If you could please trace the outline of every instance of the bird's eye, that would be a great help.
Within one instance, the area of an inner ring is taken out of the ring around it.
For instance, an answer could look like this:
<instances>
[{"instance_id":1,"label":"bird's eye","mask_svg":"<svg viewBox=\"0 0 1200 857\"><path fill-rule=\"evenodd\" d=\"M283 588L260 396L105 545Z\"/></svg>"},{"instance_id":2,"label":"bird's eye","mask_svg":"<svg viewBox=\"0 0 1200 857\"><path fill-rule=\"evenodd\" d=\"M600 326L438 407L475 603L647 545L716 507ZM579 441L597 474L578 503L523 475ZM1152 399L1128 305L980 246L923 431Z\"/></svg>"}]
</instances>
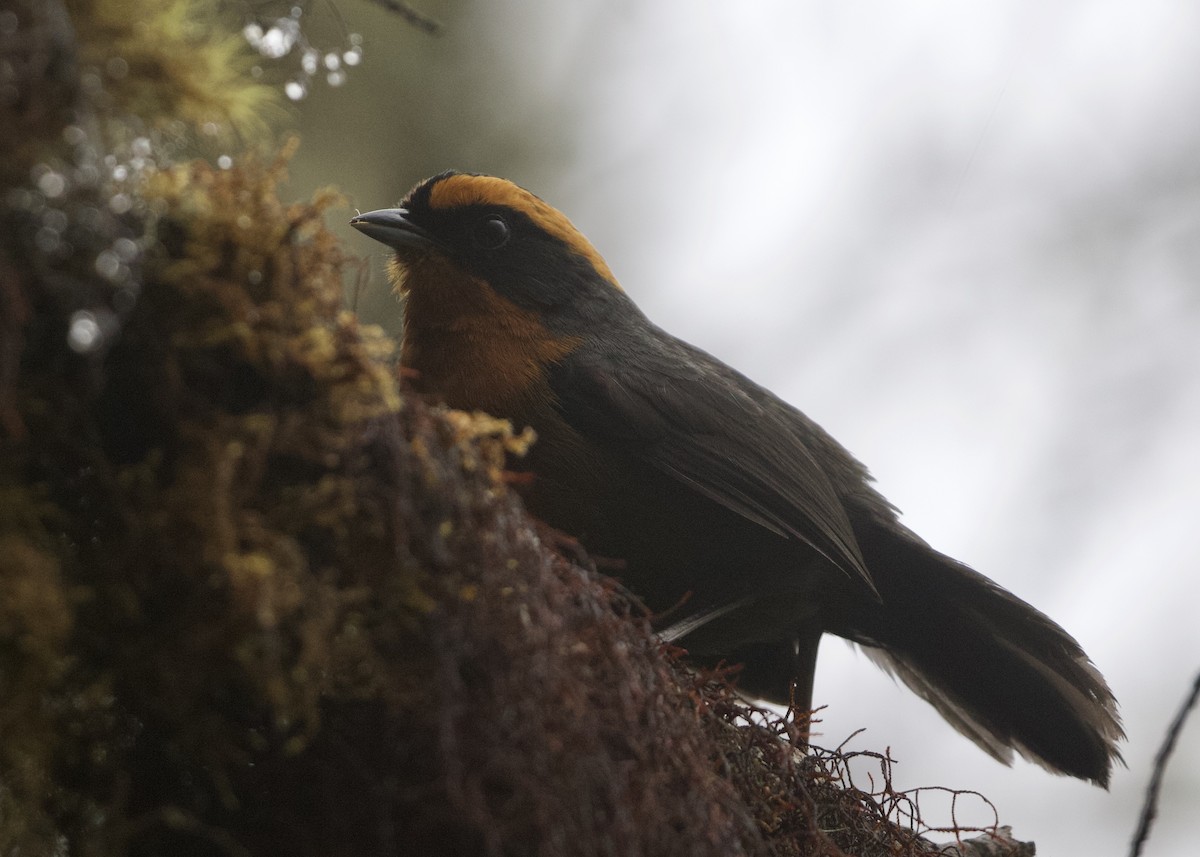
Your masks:
<instances>
[{"instance_id":1,"label":"bird's eye","mask_svg":"<svg viewBox=\"0 0 1200 857\"><path fill-rule=\"evenodd\" d=\"M495 250L506 244L510 236L510 229L503 217L496 215L490 215L477 224L474 231L474 239L478 246L484 249Z\"/></svg>"}]
</instances>

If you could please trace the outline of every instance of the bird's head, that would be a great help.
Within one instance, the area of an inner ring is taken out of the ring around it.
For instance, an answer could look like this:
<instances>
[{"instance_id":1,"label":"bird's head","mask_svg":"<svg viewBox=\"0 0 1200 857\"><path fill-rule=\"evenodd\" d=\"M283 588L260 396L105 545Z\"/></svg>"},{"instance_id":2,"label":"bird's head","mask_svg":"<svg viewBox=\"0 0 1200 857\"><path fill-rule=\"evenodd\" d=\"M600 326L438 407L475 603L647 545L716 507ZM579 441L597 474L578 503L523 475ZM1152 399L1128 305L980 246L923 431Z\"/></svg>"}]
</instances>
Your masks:
<instances>
[{"instance_id":1,"label":"bird's head","mask_svg":"<svg viewBox=\"0 0 1200 857\"><path fill-rule=\"evenodd\" d=\"M448 171L419 183L396 208L374 211L355 216L350 225L396 251L390 271L404 302L404 360L455 406L490 407L494 413L508 413L507 401L535 384L547 367L575 350L587 337L620 320L640 315L625 295L601 255L564 215L525 189L501 178Z\"/></svg>"},{"instance_id":2,"label":"bird's head","mask_svg":"<svg viewBox=\"0 0 1200 857\"><path fill-rule=\"evenodd\" d=\"M391 271L398 289L408 300L408 313L431 311L428 317L413 320L426 325L470 310L471 305L501 301L537 315L554 328L559 321L569 328L575 316L600 312L622 290L605 261L583 234L562 214L535 195L503 178L448 171L419 183L396 208L372 211L353 218L350 225L396 251Z\"/></svg>"}]
</instances>

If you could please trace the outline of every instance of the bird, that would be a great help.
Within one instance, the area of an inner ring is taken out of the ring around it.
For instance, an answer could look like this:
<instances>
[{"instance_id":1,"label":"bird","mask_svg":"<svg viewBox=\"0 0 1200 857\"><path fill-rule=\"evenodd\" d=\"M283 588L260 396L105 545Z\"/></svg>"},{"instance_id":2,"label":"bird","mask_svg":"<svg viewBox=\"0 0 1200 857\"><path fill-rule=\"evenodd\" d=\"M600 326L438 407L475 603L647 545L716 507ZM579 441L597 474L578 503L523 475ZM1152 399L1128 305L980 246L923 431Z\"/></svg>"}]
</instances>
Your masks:
<instances>
[{"instance_id":1,"label":"bird","mask_svg":"<svg viewBox=\"0 0 1200 857\"><path fill-rule=\"evenodd\" d=\"M501 177L449 170L418 183L396 207L357 214L350 225L394 252L388 270L403 301L401 360L420 391L435 394L452 408L484 411L535 431L537 441L513 469L528 472L520 487L528 510L548 525L577 539L589 553L618 562L614 574L655 615L660 631L701 664L741 664L736 680L742 694L809 710L818 648L825 633L848 639L935 708L947 722L997 760L1010 765L1015 752L1049 770L1107 787L1123 734L1115 697L1078 642L1049 617L972 568L936 550L900 522L898 511L878 492L865 466L805 414L716 358L654 325L624 289L601 255L567 217L531 192Z\"/></svg>"}]
</instances>

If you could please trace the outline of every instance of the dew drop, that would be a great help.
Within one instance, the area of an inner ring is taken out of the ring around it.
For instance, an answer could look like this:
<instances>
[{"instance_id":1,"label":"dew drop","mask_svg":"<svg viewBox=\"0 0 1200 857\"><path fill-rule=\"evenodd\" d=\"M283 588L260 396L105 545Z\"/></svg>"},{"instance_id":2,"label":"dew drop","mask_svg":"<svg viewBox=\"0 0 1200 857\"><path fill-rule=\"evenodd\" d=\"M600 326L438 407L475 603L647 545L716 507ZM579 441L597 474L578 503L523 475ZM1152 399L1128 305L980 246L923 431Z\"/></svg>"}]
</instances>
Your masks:
<instances>
[{"instance_id":1,"label":"dew drop","mask_svg":"<svg viewBox=\"0 0 1200 857\"><path fill-rule=\"evenodd\" d=\"M11 208L21 210L28 210L33 208L34 198L34 194L30 191L24 188L15 188L8 193L5 197L5 201Z\"/></svg>"},{"instance_id":2,"label":"dew drop","mask_svg":"<svg viewBox=\"0 0 1200 857\"><path fill-rule=\"evenodd\" d=\"M61 248L61 236L58 231L48 227L43 227L38 229L34 236L34 241L35 245L42 253L49 254L53 254Z\"/></svg>"},{"instance_id":3,"label":"dew drop","mask_svg":"<svg viewBox=\"0 0 1200 857\"><path fill-rule=\"evenodd\" d=\"M54 198L62 195L66 189L66 179L62 174L52 170L43 173L38 179L37 182L38 189L48 198Z\"/></svg>"},{"instance_id":4,"label":"dew drop","mask_svg":"<svg viewBox=\"0 0 1200 857\"><path fill-rule=\"evenodd\" d=\"M132 310L137 301L137 289L133 286L126 286L126 287L115 290L112 296L112 307L119 313L127 313Z\"/></svg>"},{"instance_id":5,"label":"dew drop","mask_svg":"<svg viewBox=\"0 0 1200 857\"><path fill-rule=\"evenodd\" d=\"M103 338L101 328L94 315L88 311L78 311L71 316L67 339L69 347L78 353L89 353L95 350L101 343Z\"/></svg>"},{"instance_id":6,"label":"dew drop","mask_svg":"<svg viewBox=\"0 0 1200 857\"><path fill-rule=\"evenodd\" d=\"M133 261L139 254L139 248L137 243L131 239L122 237L113 242L113 250L122 261L127 263Z\"/></svg>"},{"instance_id":7,"label":"dew drop","mask_svg":"<svg viewBox=\"0 0 1200 857\"><path fill-rule=\"evenodd\" d=\"M74 214L75 221L84 228L90 230L97 230L101 228L102 222L101 214L99 209L92 205L83 205Z\"/></svg>"},{"instance_id":8,"label":"dew drop","mask_svg":"<svg viewBox=\"0 0 1200 857\"><path fill-rule=\"evenodd\" d=\"M68 218L66 213L60 209L54 208L46 210L42 218L42 224L46 227L60 233L66 230L68 223Z\"/></svg>"},{"instance_id":9,"label":"dew drop","mask_svg":"<svg viewBox=\"0 0 1200 857\"><path fill-rule=\"evenodd\" d=\"M105 64L105 70L111 78L119 80L125 78L129 72L129 63L123 58L118 56L109 58Z\"/></svg>"},{"instance_id":10,"label":"dew drop","mask_svg":"<svg viewBox=\"0 0 1200 857\"><path fill-rule=\"evenodd\" d=\"M300 29L298 24L295 20L287 18L280 18L269 29L265 31L256 47L260 54L271 59L278 59L288 54L298 41L300 34Z\"/></svg>"},{"instance_id":11,"label":"dew drop","mask_svg":"<svg viewBox=\"0 0 1200 857\"><path fill-rule=\"evenodd\" d=\"M113 281L117 279L121 268L121 261L117 254L109 249L100 252L97 256L94 265L96 272L102 277L108 280Z\"/></svg>"}]
</instances>

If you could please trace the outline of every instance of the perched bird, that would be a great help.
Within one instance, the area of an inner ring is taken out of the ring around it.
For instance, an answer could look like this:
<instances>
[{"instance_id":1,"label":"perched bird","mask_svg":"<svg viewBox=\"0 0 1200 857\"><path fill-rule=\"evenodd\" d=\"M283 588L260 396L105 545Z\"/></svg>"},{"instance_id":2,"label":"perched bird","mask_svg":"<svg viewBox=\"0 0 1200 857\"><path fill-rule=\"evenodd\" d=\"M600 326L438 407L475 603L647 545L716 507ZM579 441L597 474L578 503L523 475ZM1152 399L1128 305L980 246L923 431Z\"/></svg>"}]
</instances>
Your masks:
<instances>
[{"instance_id":1,"label":"perched bird","mask_svg":"<svg viewBox=\"0 0 1200 857\"><path fill-rule=\"evenodd\" d=\"M750 695L809 708L818 642L828 632L856 642L990 755L1008 764L1014 750L1051 770L1107 785L1121 730L1112 693L1076 641L1050 618L965 565L936 551L899 522L896 511L873 487L865 467L804 414L715 358L653 325L623 290L599 253L565 216L528 191L502 178L448 171L418 184L398 207L355 216L352 226L396 251L392 271L404 300L402 359L424 387L457 408L482 410L534 429L538 439L521 466L534 473L523 493L531 511L551 525L578 538L590 552L625 562L617 576L653 610L665 614L668 630L698 661L743 663L739 687Z\"/></svg>"}]
</instances>

